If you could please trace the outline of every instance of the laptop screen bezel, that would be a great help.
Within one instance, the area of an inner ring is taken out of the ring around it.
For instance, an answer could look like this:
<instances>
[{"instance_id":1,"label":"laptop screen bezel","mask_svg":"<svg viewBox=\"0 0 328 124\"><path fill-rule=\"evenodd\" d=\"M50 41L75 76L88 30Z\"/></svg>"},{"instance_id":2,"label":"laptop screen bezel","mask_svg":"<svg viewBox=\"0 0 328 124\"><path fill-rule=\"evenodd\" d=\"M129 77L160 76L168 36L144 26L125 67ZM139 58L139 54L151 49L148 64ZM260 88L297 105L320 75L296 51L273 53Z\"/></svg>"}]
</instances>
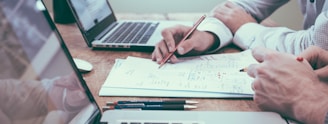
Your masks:
<instances>
[{"instance_id":1,"label":"laptop screen bezel","mask_svg":"<svg viewBox=\"0 0 328 124\"><path fill-rule=\"evenodd\" d=\"M88 47L92 47L92 41L94 41L96 37L104 33L101 33L112 24L116 22L117 20L114 13L115 13L107 0L106 0L107 6L112 12L111 14L88 30L83 30L83 26L77 13L71 1L72 0L67 0L67 3L76 21L77 26L78 26L81 33L82 33L83 39L84 37L86 44L87 42Z\"/></svg>"},{"instance_id":2,"label":"laptop screen bezel","mask_svg":"<svg viewBox=\"0 0 328 124\"><path fill-rule=\"evenodd\" d=\"M91 103L96 105L97 109L89 119L89 122L86 123L99 123L102 115L102 113L96 101L86 83L78 69L73 60L73 58L70 53L69 50L66 45L55 24L53 21L47 8L46 7L44 11L42 11L42 12L48 23L51 28L58 39L59 45L60 43L61 48L65 54L67 59L72 67L81 84L82 87L84 88L85 92ZM39 0L41 1L43 5L45 5L44 0Z\"/></svg>"}]
</instances>

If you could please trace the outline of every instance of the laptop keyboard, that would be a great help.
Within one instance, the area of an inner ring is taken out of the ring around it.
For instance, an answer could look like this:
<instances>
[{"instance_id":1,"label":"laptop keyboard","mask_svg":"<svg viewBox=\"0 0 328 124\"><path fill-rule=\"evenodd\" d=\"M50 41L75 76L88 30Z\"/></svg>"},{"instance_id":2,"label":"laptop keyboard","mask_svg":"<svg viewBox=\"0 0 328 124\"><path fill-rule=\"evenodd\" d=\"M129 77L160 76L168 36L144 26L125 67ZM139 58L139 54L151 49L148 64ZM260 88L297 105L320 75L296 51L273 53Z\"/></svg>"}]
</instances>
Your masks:
<instances>
[{"instance_id":1,"label":"laptop keyboard","mask_svg":"<svg viewBox=\"0 0 328 124\"><path fill-rule=\"evenodd\" d=\"M118 27L116 31L107 37L104 41L104 42L109 43L135 43L146 44L148 40L151 36L155 30L159 23L145 22L124 22L123 24Z\"/></svg>"}]
</instances>

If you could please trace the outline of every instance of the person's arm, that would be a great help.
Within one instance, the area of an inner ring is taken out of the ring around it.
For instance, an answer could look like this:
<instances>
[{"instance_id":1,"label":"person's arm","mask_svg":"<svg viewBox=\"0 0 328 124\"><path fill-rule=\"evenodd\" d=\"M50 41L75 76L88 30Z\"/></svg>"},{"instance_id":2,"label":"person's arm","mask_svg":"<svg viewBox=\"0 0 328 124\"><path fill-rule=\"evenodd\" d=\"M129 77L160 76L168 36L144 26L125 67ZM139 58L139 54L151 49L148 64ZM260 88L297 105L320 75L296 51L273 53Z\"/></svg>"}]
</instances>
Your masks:
<instances>
[{"instance_id":1,"label":"person's arm","mask_svg":"<svg viewBox=\"0 0 328 124\"><path fill-rule=\"evenodd\" d=\"M245 11L251 15L252 15L252 17L256 19L259 24L261 22L268 17L276 10L283 5L289 2L289 0L228 0L242 7Z\"/></svg>"},{"instance_id":2,"label":"person's arm","mask_svg":"<svg viewBox=\"0 0 328 124\"><path fill-rule=\"evenodd\" d=\"M40 81L25 81L14 79L1 79L0 82L0 108L1 112L0 113L1 123L6 123L6 121L12 123L25 121L33 123L41 123L43 119L46 115L49 110L48 109L47 91L44 89Z\"/></svg>"},{"instance_id":3,"label":"person's arm","mask_svg":"<svg viewBox=\"0 0 328 124\"><path fill-rule=\"evenodd\" d=\"M274 11L287 2L289 1L287 0L230 0L218 5L212 9L211 14L216 18L220 20L229 28L233 35L234 35L239 28L244 25L248 23L262 23L262 21L271 15Z\"/></svg>"},{"instance_id":4,"label":"person's arm","mask_svg":"<svg viewBox=\"0 0 328 124\"><path fill-rule=\"evenodd\" d=\"M253 57L261 64L254 64L249 66L247 73L254 78L252 86L254 93L253 99L260 109L267 111L273 111L285 116L306 124L323 124L325 120L325 116L328 111L328 84L320 81L316 73L313 69L313 62L308 63L309 56L303 56L305 60L298 60L296 56L289 54L279 52L265 48L259 47L252 50ZM310 58L314 57L317 62L316 63L323 60L323 58L318 58L316 54L324 54L321 56L327 56L328 52L324 52L319 48L314 49L309 49L304 52L309 53L315 53L313 54L305 54L312 56Z\"/></svg>"},{"instance_id":5,"label":"person's arm","mask_svg":"<svg viewBox=\"0 0 328 124\"><path fill-rule=\"evenodd\" d=\"M306 30L295 31L284 27L266 27L259 24L253 23L248 23L239 28L234 37L233 40L234 43L243 49L253 48L257 46L262 46L280 51L294 54L298 54L305 50L308 47L312 45L318 46L327 50L328 48L328 34L327 36L328 28L328 17L327 12L323 12L318 16L314 25L310 28Z\"/></svg>"}]
</instances>

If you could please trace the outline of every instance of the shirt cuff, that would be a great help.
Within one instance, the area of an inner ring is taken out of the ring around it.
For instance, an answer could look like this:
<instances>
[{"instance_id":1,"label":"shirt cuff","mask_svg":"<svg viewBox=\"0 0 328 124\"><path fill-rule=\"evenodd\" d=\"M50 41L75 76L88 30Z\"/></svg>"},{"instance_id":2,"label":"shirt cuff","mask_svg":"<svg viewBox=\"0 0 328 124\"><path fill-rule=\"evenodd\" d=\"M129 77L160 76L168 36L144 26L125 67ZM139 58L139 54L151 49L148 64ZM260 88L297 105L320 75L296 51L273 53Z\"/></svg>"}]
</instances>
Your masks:
<instances>
[{"instance_id":1,"label":"shirt cuff","mask_svg":"<svg viewBox=\"0 0 328 124\"><path fill-rule=\"evenodd\" d=\"M233 41L233 43L240 47L241 48L245 50L245 49L249 49L254 47L257 46L263 46L263 42L255 42L255 41L260 39L256 39L256 35L257 35L263 30L265 30L265 27L257 23L249 23L242 25L237 31L234 36Z\"/></svg>"},{"instance_id":2,"label":"shirt cuff","mask_svg":"<svg viewBox=\"0 0 328 124\"><path fill-rule=\"evenodd\" d=\"M217 19L213 17L207 17L198 27L197 29L201 31L205 31L210 32L217 36L217 39L218 37L220 43L219 44L218 48L215 49L207 52L207 53L211 53L215 52L221 48L225 46L231 42L232 38L233 37L231 32L229 28L224 25L224 23Z\"/></svg>"}]
</instances>

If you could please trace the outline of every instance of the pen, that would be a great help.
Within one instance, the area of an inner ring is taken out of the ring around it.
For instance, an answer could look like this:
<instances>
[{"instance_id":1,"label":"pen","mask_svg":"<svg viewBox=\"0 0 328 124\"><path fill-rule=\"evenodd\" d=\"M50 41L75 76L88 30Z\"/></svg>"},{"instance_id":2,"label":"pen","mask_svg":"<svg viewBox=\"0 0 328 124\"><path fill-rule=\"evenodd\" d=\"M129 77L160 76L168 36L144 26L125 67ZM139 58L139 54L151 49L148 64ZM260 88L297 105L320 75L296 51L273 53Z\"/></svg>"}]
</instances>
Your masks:
<instances>
[{"instance_id":1,"label":"pen","mask_svg":"<svg viewBox=\"0 0 328 124\"><path fill-rule=\"evenodd\" d=\"M195 104L199 103L197 101L183 100L139 100L141 101L136 100L134 101L123 101L111 102L107 102L106 105L110 105L125 104L141 104L139 103L146 105L157 105L172 104Z\"/></svg>"},{"instance_id":2,"label":"pen","mask_svg":"<svg viewBox=\"0 0 328 124\"><path fill-rule=\"evenodd\" d=\"M159 67L157 68L161 68L172 56L177 49L179 45L180 44L188 38L189 38L189 37L196 29L201 22L205 19L206 15L203 15L194 25L188 32L184 37L178 44L175 48L173 52L172 52L162 60Z\"/></svg>"},{"instance_id":3,"label":"pen","mask_svg":"<svg viewBox=\"0 0 328 124\"><path fill-rule=\"evenodd\" d=\"M121 105L109 106L108 107L109 110L114 109L133 109L150 110L185 110L196 109L197 107L198 106L188 105L150 105L134 104L131 105L127 104L119 104Z\"/></svg>"}]
</instances>

